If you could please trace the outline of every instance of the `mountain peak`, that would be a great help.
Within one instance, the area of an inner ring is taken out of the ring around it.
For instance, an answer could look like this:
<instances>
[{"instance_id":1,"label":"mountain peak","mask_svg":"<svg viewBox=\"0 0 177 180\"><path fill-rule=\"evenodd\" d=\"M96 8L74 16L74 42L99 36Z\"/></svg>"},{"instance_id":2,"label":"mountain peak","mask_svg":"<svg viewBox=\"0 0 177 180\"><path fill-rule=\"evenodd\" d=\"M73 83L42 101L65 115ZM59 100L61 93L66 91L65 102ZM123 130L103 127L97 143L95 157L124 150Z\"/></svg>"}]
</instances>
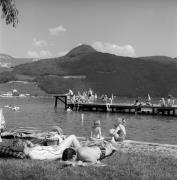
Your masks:
<instances>
[{"instance_id":1,"label":"mountain peak","mask_svg":"<svg viewBox=\"0 0 177 180\"><path fill-rule=\"evenodd\" d=\"M72 57L76 56L90 53L95 52L97 51L92 47L92 46L84 44L81 45L76 47L69 52L66 56Z\"/></svg>"}]
</instances>

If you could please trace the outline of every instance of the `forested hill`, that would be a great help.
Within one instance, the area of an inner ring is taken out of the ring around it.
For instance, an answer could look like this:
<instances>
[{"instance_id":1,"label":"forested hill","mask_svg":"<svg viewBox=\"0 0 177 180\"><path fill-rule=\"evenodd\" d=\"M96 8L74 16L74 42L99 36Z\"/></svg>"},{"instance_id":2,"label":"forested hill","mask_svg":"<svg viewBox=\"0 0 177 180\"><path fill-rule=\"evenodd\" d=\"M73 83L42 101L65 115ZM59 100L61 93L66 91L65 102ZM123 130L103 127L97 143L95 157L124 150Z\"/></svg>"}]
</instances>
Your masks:
<instances>
[{"instance_id":1,"label":"forested hill","mask_svg":"<svg viewBox=\"0 0 177 180\"><path fill-rule=\"evenodd\" d=\"M116 56L111 54L98 52L88 45L82 45L75 48L65 56L59 58L47 59L16 66L13 71L14 74L21 74L36 77L37 82L40 87L49 93L61 93L66 92L70 87L76 92L86 90L90 87L99 94L107 93L108 94L114 94L120 96L126 96L130 97L145 96L149 93L150 95L155 97L166 96L170 94L177 96L177 64L175 58L163 57L156 56L148 57L135 58Z\"/></svg>"}]
</instances>

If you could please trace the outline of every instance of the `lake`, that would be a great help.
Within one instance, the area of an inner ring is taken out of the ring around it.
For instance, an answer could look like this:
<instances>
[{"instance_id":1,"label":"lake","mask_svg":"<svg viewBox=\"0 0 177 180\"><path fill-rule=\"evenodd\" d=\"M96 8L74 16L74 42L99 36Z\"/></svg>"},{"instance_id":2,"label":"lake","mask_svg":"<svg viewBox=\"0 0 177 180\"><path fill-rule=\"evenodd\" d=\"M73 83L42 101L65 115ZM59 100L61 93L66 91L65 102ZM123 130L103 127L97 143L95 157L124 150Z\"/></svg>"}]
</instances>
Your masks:
<instances>
[{"instance_id":1,"label":"lake","mask_svg":"<svg viewBox=\"0 0 177 180\"><path fill-rule=\"evenodd\" d=\"M113 125L114 120L118 117L123 117L126 119L127 123L126 127L127 131L127 139L141 141L156 142L160 143L177 144L176 140L177 134L177 117L159 116L141 115L113 113L99 112L85 112L80 111L76 112L75 111L69 112L65 112L63 104L59 104L56 112L54 109L54 99L45 97L41 98L37 97L30 97L24 98L15 97L11 98L0 98L0 105L3 109L3 113L6 121L7 128L20 127L35 127L39 128L43 130L47 130L51 129L53 125L59 126L64 130L65 134L74 134L78 136L90 136L90 131L94 121L97 120L101 120L102 132L107 137L109 130ZM10 110L10 109L3 107L8 104L9 104L21 107L19 112Z\"/></svg>"}]
</instances>

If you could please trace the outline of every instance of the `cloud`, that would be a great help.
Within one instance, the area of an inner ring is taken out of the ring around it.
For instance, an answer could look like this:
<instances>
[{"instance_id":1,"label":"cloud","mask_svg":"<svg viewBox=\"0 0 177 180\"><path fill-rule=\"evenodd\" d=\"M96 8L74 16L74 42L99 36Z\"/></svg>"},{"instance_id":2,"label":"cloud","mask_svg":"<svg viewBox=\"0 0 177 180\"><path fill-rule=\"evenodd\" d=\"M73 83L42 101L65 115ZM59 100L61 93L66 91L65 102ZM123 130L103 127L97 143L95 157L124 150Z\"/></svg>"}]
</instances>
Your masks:
<instances>
[{"instance_id":1,"label":"cloud","mask_svg":"<svg viewBox=\"0 0 177 180\"><path fill-rule=\"evenodd\" d=\"M31 58L38 58L39 56L39 55L36 51L32 51L30 49L27 53L27 56Z\"/></svg>"},{"instance_id":2,"label":"cloud","mask_svg":"<svg viewBox=\"0 0 177 180\"><path fill-rule=\"evenodd\" d=\"M135 50L131 45L127 45L121 46L115 44L109 43L105 43L98 41L96 42L92 45L96 50L101 52L113 54L121 56L135 57L136 55Z\"/></svg>"},{"instance_id":3,"label":"cloud","mask_svg":"<svg viewBox=\"0 0 177 180\"><path fill-rule=\"evenodd\" d=\"M52 57L52 53L48 50L42 50L38 52L37 51L33 51L29 50L27 53L27 56L31 58L38 58L36 59L48 58Z\"/></svg>"},{"instance_id":4,"label":"cloud","mask_svg":"<svg viewBox=\"0 0 177 180\"><path fill-rule=\"evenodd\" d=\"M65 55L69 52L67 51L62 51L58 53L59 58L60 57Z\"/></svg>"},{"instance_id":5,"label":"cloud","mask_svg":"<svg viewBox=\"0 0 177 180\"><path fill-rule=\"evenodd\" d=\"M49 33L54 36L60 35L58 34L61 32L66 32L66 28L64 28L61 24L60 26L52 28L49 28Z\"/></svg>"},{"instance_id":6,"label":"cloud","mask_svg":"<svg viewBox=\"0 0 177 180\"><path fill-rule=\"evenodd\" d=\"M34 37L33 42L34 43L32 43L34 47L40 48L48 46L48 43L44 40L36 40Z\"/></svg>"}]
</instances>

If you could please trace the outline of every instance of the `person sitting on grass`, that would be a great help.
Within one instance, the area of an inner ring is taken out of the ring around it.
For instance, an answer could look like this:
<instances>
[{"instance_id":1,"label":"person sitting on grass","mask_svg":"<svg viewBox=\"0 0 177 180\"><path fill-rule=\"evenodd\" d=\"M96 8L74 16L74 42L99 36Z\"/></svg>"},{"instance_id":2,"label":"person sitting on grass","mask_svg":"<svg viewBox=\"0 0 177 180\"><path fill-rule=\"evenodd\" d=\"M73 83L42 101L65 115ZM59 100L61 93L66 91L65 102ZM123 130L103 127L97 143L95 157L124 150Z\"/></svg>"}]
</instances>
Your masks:
<instances>
[{"instance_id":1,"label":"person sitting on grass","mask_svg":"<svg viewBox=\"0 0 177 180\"><path fill-rule=\"evenodd\" d=\"M110 129L110 133L109 131L111 137L112 137L111 141L116 142L125 140L126 135L126 131L125 127L126 121L122 118L118 118L116 121L115 125L114 123L115 129Z\"/></svg>"},{"instance_id":2,"label":"person sitting on grass","mask_svg":"<svg viewBox=\"0 0 177 180\"><path fill-rule=\"evenodd\" d=\"M98 121L95 121L93 126L91 130L91 139L95 140L94 139L96 140L99 139L103 139L103 137L101 135L101 124L100 120L96 120Z\"/></svg>"}]
</instances>

